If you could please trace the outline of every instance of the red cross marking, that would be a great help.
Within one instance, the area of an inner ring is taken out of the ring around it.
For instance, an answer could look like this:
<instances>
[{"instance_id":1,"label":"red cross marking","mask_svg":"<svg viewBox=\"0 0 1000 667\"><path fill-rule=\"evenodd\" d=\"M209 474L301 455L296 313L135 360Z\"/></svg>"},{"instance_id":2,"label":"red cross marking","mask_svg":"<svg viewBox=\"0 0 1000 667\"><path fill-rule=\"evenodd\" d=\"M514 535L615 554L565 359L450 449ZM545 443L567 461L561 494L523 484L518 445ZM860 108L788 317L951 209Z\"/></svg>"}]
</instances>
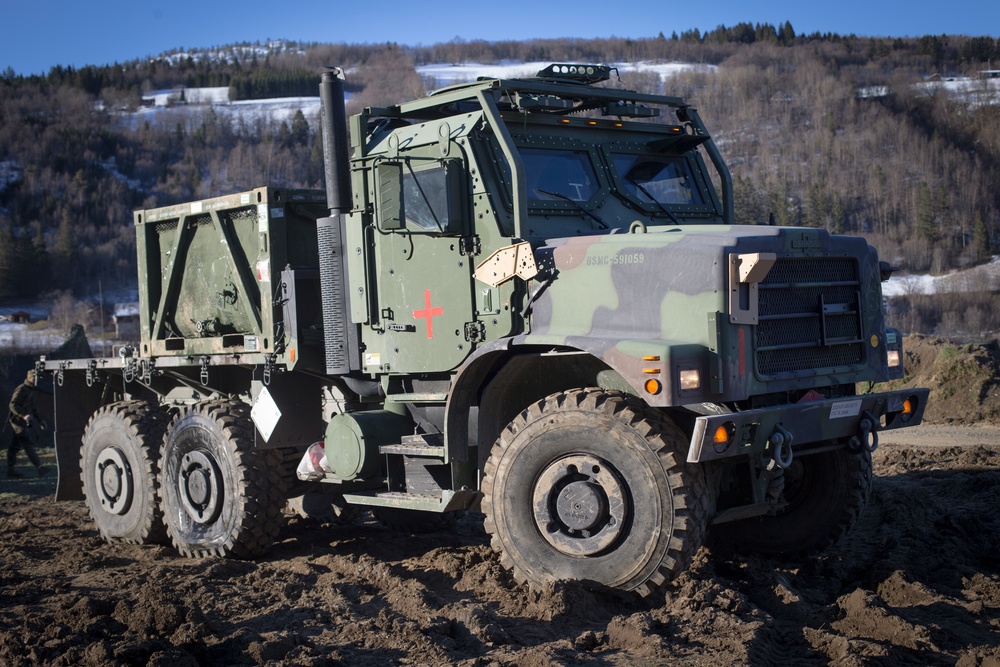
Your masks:
<instances>
[{"instance_id":1,"label":"red cross marking","mask_svg":"<svg viewBox=\"0 0 1000 667\"><path fill-rule=\"evenodd\" d=\"M428 288L425 292L425 309L414 311L413 318L426 318L427 339L433 339L433 330L432 317L442 315L444 311L443 307L431 307L431 292Z\"/></svg>"}]
</instances>

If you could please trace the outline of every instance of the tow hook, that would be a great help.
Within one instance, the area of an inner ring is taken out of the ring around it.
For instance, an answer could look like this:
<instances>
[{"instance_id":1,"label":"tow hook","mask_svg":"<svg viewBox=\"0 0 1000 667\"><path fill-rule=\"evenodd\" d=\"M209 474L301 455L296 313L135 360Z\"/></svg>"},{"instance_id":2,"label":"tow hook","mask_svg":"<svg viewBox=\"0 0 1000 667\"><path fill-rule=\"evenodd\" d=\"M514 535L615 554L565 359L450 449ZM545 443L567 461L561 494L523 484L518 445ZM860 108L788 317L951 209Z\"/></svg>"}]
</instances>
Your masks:
<instances>
[{"instance_id":1,"label":"tow hook","mask_svg":"<svg viewBox=\"0 0 1000 667\"><path fill-rule=\"evenodd\" d=\"M879 422L869 411L863 411L861 419L859 423L859 433L851 437L848 442L848 446L850 450L857 453L864 449L872 453L878 448L878 428Z\"/></svg>"},{"instance_id":2,"label":"tow hook","mask_svg":"<svg viewBox=\"0 0 1000 667\"><path fill-rule=\"evenodd\" d=\"M785 429L780 424L775 426L775 430L770 436L768 440L771 447L771 460L768 465L768 470L774 470L775 466L783 470L788 468L791 464L793 459L793 452L791 447L793 438L792 434Z\"/></svg>"}]
</instances>

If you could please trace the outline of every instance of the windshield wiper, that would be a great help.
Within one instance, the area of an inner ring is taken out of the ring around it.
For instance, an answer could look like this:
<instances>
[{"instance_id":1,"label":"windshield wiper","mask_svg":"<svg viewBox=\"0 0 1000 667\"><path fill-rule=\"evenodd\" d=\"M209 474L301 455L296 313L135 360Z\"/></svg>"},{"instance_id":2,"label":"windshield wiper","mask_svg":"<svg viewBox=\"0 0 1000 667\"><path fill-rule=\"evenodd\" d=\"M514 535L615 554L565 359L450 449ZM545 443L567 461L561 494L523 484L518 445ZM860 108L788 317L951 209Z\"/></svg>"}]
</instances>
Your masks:
<instances>
[{"instance_id":1,"label":"windshield wiper","mask_svg":"<svg viewBox=\"0 0 1000 667\"><path fill-rule=\"evenodd\" d=\"M535 192L561 199L572 204L579 210L590 217L599 224L601 229L610 229L610 226L598 216L583 206L578 202L563 194L539 189L534 189Z\"/></svg>"},{"instance_id":2,"label":"windshield wiper","mask_svg":"<svg viewBox=\"0 0 1000 667\"><path fill-rule=\"evenodd\" d=\"M669 210L657 199L640 183L632 176L626 176L626 180L634 185L646 196L664 213L676 224L681 224L673 212Z\"/></svg>"}]
</instances>

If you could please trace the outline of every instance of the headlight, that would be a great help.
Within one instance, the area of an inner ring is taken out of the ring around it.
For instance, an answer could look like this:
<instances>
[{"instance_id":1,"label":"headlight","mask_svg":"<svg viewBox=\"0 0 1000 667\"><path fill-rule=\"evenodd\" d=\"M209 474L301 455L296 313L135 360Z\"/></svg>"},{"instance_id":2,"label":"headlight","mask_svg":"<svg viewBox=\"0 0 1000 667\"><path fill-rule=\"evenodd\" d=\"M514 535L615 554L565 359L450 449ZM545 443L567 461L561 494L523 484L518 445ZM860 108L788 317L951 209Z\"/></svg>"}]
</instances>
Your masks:
<instances>
[{"instance_id":1,"label":"headlight","mask_svg":"<svg viewBox=\"0 0 1000 667\"><path fill-rule=\"evenodd\" d=\"M687 370L681 370L679 374L679 384L681 391L692 391L700 388L700 371L696 369L689 369Z\"/></svg>"}]
</instances>

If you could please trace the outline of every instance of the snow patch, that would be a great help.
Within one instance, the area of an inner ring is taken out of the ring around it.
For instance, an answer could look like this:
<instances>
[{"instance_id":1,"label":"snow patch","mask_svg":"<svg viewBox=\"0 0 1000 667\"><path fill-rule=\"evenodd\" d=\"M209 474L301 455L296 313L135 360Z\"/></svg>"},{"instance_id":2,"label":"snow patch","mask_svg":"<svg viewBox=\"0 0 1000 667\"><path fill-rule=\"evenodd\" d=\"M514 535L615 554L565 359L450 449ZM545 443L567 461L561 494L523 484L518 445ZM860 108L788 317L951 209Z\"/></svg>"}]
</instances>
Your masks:
<instances>
[{"instance_id":1,"label":"snow patch","mask_svg":"<svg viewBox=\"0 0 1000 667\"><path fill-rule=\"evenodd\" d=\"M229 103L229 87L213 87L197 88L177 87L179 88L150 91L141 96L144 103L156 106L166 106L183 103L190 104L222 104Z\"/></svg>"},{"instance_id":2,"label":"snow patch","mask_svg":"<svg viewBox=\"0 0 1000 667\"><path fill-rule=\"evenodd\" d=\"M951 97L961 101L972 107L1000 104L1000 78L970 77L955 77L945 79L923 82L916 85L917 89L923 91L927 96L932 96L943 90Z\"/></svg>"},{"instance_id":3,"label":"snow patch","mask_svg":"<svg viewBox=\"0 0 1000 667\"><path fill-rule=\"evenodd\" d=\"M951 272L942 276L922 275L904 275L894 276L887 282L882 284L882 292L885 297L938 294L945 293L1000 291L1000 256L994 256L990 263L963 270Z\"/></svg>"}]
</instances>

